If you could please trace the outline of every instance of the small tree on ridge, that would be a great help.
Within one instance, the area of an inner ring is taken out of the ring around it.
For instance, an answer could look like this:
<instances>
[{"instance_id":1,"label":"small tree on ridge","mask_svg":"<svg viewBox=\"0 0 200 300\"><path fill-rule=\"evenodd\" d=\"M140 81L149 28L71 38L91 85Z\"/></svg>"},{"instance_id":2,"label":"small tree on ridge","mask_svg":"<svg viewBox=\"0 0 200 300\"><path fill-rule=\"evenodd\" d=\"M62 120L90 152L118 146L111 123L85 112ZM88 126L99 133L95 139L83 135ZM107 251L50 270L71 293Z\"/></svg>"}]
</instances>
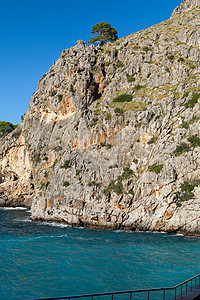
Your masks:
<instances>
[{"instance_id":1,"label":"small tree on ridge","mask_svg":"<svg viewBox=\"0 0 200 300\"><path fill-rule=\"evenodd\" d=\"M0 121L0 137L4 136L13 131L18 125L13 125L12 123L4 121Z\"/></svg>"},{"instance_id":2,"label":"small tree on ridge","mask_svg":"<svg viewBox=\"0 0 200 300\"><path fill-rule=\"evenodd\" d=\"M91 33L95 36L89 40L91 41L87 42L91 44L94 43L98 43L102 46L104 44L109 41L113 41L112 42L118 39L118 35L116 29L110 25L111 24L104 22L100 22L102 23L98 23L92 27Z\"/></svg>"}]
</instances>

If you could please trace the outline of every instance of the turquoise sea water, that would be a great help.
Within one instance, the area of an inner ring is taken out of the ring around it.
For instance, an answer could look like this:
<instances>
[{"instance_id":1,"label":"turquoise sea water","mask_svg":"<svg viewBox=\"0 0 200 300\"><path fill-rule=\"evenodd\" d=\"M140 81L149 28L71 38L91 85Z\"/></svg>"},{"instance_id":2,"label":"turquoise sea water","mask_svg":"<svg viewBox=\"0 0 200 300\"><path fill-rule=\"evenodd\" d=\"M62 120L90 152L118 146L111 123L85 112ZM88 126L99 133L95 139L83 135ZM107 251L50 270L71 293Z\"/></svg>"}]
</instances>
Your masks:
<instances>
[{"instance_id":1,"label":"turquoise sea water","mask_svg":"<svg viewBox=\"0 0 200 300\"><path fill-rule=\"evenodd\" d=\"M50 225L43 223L35 223L30 221L30 213L26 210L0 209L0 296L0 300L25 299L52 297L88 293L96 293L135 289L173 286L199 273L200 239L159 233L142 233L93 230L63 226ZM153 295L150 299L161 299L160 295ZM143 296L133 299L148 299ZM110 299L107 297L102 297L97 300ZM130 299L124 297L115 299ZM169 294L167 299L172 298Z\"/></svg>"}]
</instances>

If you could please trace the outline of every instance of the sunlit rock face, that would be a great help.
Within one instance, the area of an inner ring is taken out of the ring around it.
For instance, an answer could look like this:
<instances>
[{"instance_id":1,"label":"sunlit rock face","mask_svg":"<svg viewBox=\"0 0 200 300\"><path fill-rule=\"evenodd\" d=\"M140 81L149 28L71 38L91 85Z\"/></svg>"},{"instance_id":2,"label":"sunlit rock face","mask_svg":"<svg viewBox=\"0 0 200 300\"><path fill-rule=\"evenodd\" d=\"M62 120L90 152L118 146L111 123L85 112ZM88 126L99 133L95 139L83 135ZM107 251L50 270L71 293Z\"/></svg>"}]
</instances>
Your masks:
<instances>
[{"instance_id":1,"label":"sunlit rock face","mask_svg":"<svg viewBox=\"0 0 200 300\"><path fill-rule=\"evenodd\" d=\"M200 0L183 0L180 6L177 6L174 10L172 14L172 17L181 13L186 12L189 10L194 8L200 5Z\"/></svg>"},{"instance_id":2,"label":"sunlit rock face","mask_svg":"<svg viewBox=\"0 0 200 300\"><path fill-rule=\"evenodd\" d=\"M180 232L190 234L200 234L200 122L200 63L200 34L198 1L183 1L180 7L184 13L180 13L169 20L100 47L90 46L80 40L74 47L62 51L60 56L46 74L39 80L37 90L30 99L29 107L18 128L6 137L0 140L0 205L20 205L31 206L32 219L51 222L56 221L78 226L87 226L97 228L102 228Z\"/></svg>"}]
</instances>

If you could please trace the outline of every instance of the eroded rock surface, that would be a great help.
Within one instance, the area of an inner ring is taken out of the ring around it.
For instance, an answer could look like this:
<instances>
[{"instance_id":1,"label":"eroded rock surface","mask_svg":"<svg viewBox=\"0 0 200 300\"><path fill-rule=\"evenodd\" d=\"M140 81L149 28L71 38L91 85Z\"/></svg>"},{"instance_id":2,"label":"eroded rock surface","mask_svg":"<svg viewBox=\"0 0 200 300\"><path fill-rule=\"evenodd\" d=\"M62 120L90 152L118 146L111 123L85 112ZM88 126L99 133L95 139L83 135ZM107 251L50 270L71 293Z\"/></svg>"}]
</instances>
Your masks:
<instances>
[{"instance_id":1,"label":"eroded rock surface","mask_svg":"<svg viewBox=\"0 0 200 300\"><path fill-rule=\"evenodd\" d=\"M200 140L199 136L200 126L200 76L199 51L200 45L199 6L190 7L188 11L185 6L192 5L196 1L183 1L184 14L175 15L169 20L136 33L112 43L107 43L102 49L79 41L77 45L64 51L50 69L39 81L37 90L30 99L30 105L20 125L21 133L18 128L5 139L0 141L0 205L31 205L32 216L33 220L64 222L71 225L121 229L161 231L200 234L200 212L199 208L200 196ZM125 101L125 96L117 97L124 94L133 96Z\"/></svg>"},{"instance_id":2,"label":"eroded rock surface","mask_svg":"<svg viewBox=\"0 0 200 300\"><path fill-rule=\"evenodd\" d=\"M187 12L187 11L192 9L200 5L200 0L183 0L180 6L177 6L174 10L172 14L172 17L181 13Z\"/></svg>"}]
</instances>

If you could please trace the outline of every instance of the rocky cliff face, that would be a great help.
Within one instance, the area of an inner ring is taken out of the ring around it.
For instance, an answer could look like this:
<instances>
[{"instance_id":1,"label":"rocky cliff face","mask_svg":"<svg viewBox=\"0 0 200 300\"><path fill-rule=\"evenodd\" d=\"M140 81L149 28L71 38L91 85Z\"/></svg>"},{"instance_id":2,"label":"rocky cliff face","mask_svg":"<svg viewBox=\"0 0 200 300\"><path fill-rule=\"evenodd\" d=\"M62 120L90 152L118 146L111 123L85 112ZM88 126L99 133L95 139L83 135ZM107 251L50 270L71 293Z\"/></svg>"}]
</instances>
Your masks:
<instances>
[{"instance_id":1,"label":"rocky cliff face","mask_svg":"<svg viewBox=\"0 0 200 300\"><path fill-rule=\"evenodd\" d=\"M200 140L199 136L200 124L200 66L199 61L200 33L199 20L200 10L197 6L164 22L119 40L114 43L107 43L102 49L87 45L82 41L72 48L63 51L61 55L46 74L40 79L36 93L31 97L29 108L22 121L20 126L3 141L0 141L0 179L1 205L31 205L32 216L33 220L56 221L78 226L87 226L99 228L110 228L175 232L194 234L200 234L200 213L199 209L200 193ZM187 4L193 1L182 1Z\"/></svg>"},{"instance_id":2,"label":"rocky cliff face","mask_svg":"<svg viewBox=\"0 0 200 300\"><path fill-rule=\"evenodd\" d=\"M174 10L172 14L172 17L182 13L188 12L187 11L192 9L200 5L200 0L183 0L180 6L177 6Z\"/></svg>"},{"instance_id":3,"label":"rocky cliff face","mask_svg":"<svg viewBox=\"0 0 200 300\"><path fill-rule=\"evenodd\" d=\"M4 139L0 140L0 206L26 206L30 208L34 192L34 186L32 174L32 163L31 163L28 151L26 150L25 141L20 125L16 130L7 137L6 142Z\"/></svg>"}]
</instances>

